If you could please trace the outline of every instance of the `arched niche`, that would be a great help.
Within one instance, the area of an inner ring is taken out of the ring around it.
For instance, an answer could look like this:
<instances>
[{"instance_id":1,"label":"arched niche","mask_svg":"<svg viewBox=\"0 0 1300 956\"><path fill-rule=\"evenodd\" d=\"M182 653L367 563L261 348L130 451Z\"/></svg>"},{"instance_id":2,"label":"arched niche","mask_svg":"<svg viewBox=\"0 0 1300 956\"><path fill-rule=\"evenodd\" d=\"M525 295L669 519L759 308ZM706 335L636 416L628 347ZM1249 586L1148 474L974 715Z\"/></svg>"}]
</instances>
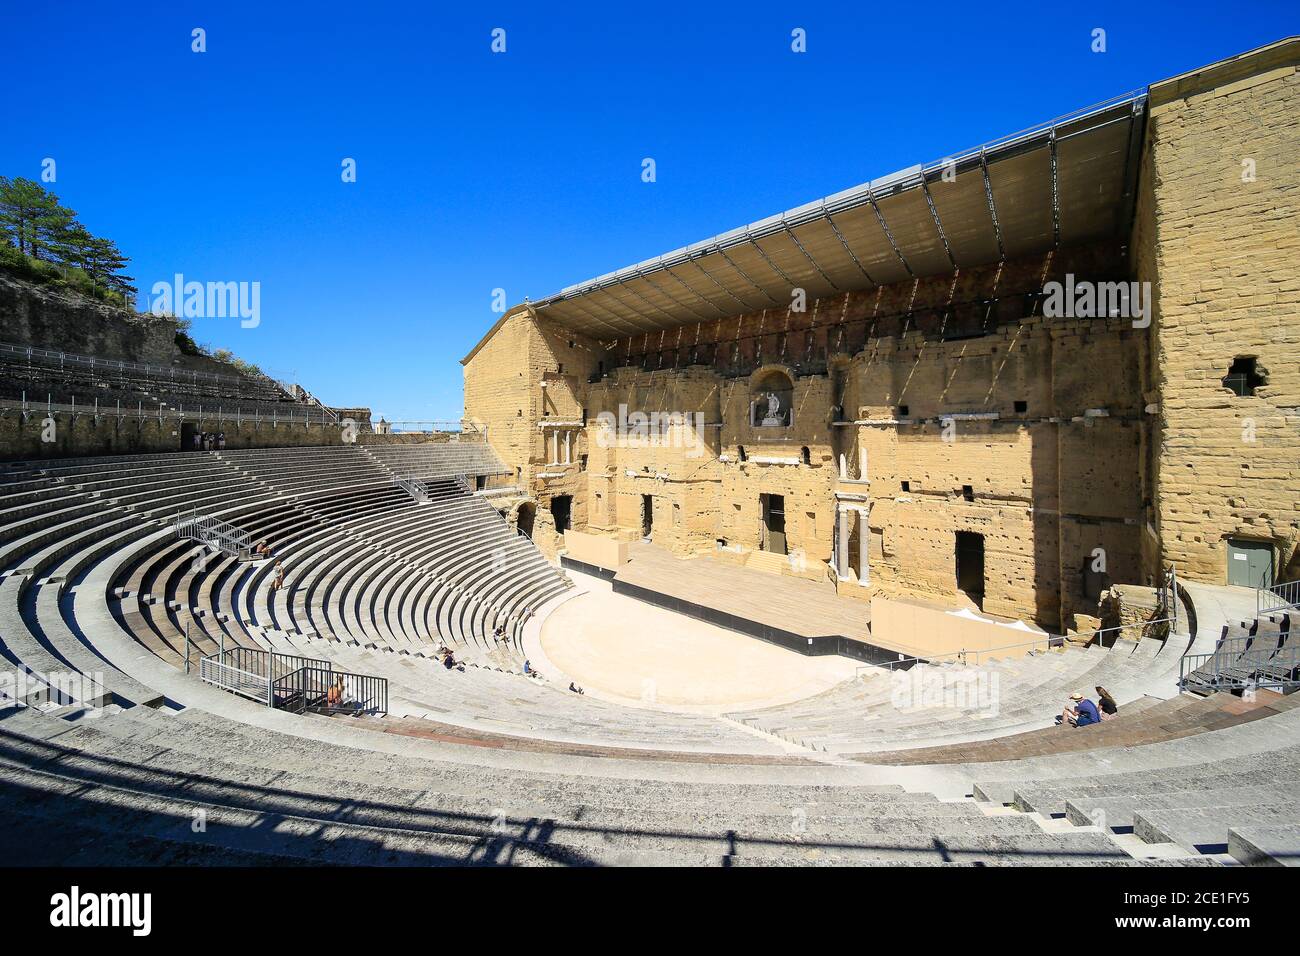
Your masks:
<instances>
[{"instance_id":1,"label":"arched niche","mask_svg":"<svg viewBox=\"0 0 1300 956\"><path fill-rule=\"evenodd\" d=\"M790 373L783 367L767 367L757 371L751 376L750 395L750 426L758 428L787 428L793 425L793 399L794 381Z\"/></svg>"}]
</instances>

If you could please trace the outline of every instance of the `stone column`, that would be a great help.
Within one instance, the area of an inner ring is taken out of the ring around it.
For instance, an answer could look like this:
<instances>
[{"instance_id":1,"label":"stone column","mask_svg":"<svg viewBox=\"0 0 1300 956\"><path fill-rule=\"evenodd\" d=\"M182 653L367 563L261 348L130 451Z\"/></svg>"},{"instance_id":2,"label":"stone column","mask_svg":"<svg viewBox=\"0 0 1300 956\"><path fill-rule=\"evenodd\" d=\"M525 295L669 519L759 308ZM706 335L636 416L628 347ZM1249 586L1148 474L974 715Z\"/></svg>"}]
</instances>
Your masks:
<instances>
[{"instance_id":1,"label":"stone column","mask_svg":"<svg viewBox=\"0 0 1300 956\"><path fill-rule=\"evenodd\" d=\"M869 561L869 542L870 538L869 517L869 511L864 508L858 511L859 531L859 555L860 561L859 584L863 586L868 586L870 582Z\"/></svg>"},{"instance_id":2,"label":"stone column","mask_svg":"<svg viewBox=\"0 0 1300 956\"><path fill-rule=\"evenodd\" d=\"M846 510L837 506L838 536L836 562L837 577L842 578L846 577L849 569L849 537L848 514Z\"/></svg>"},{"instance_id":3,"label":"stone column","mask_svg":"<svg viewBox=\"0 0 1300 956\"><path fill-rule=\"evenodd\" d=\"M565 439L564 458L564 464L572 464L572 450L571 445L572 433L569 429L564 432Z\"/></svg>"},{"instance_id":4,"label":"stone column","mask_svg":"<svg viewBox=\"0 0 1300 956\"><path fill-rule=\"evenodd\" d=\"M558 463L559 459L558 436L558 431L553 429L551 430L551 449L550 464Z\"/></svg>"}]
</instances>

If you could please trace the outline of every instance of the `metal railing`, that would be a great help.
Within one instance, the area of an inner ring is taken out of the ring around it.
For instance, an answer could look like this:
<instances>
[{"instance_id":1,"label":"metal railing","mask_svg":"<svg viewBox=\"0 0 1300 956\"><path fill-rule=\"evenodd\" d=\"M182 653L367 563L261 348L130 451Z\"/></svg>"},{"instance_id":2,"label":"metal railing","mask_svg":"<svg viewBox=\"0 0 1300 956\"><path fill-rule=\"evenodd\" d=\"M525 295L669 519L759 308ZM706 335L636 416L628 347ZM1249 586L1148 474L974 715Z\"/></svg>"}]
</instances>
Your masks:
<instances>
[{"instance_id":1,"label":"metal railing","mask_svg":"<svg viewBox=\"0 0 1300 956\"><path fill-rule=\"evenodd\" d=\"M385 420L386 425L392 429L393 434L447 434L452 436L452 442L465 440L471 438L477 441L485 440L486 429L464 420ZM372 418L372 425L377 424L379 420Z\"/></svg>"},{"instance_id":2,"label":"metal railing","mask_svg":"<svg viewBox=\"0 0 1300 956\"><path fill-rule=\"evenodd\" d=\"M1300 637L1291 634L1285 642L1279 633L1241 636L1221 639L1212 652L1185 655L1180 661L1179 688L1186 690L1190 683L1214 690L1231 690L1251 687L1289 689L1300 687Z\"/></svg>"},{"instance_id":3,"label":"metal railing","mask_svg":"<svg viewBox=\"0 0 1300 956\"><path fill-rule=\"evenodd\" d=\"M1135 628L1150 629L1133 640L1144 638L1166 639L1175 632L1177 621L1176 615L1147 621L1138 621L1096 630L1092 632L1092 640L1105 647L1104 635L1115 633Z\"/></svg>"},{"instance_id":4,"label":"metal railing","mask_svg":"<svg viewBox=\"0 0 1300 956\"><path fill-rule=\"evenodd\" d=\"M1048 649L1065 646L1068 640L1067 636L1048 633L1034 640L980 649L964 649L927 655L905 656L901 653L898 660L858 667L854 676L881 668L891 671L924 663L939 663L980 664L985 655L998 654L1009 650L1034 649L1039 648ZM1104 635L1116 633L1135 628L1152 629L1150 633L1145 633L1140 636L1163 639L1172 633L1177 621L1176 615L1149 621L1140 621L1092 631L1088 642L1105 646Z\"/></svg>"},{"instance_id":5,"label":"metal railing","mask_svg":"<svg viewBox=\"0 0 1300 956\"><path fill-rule=\"evenodd\" d=\"M1167 613L1170 624L1169 633L1176 633L1178 626L1178 616L1179 596L1176 569L1176 565L1171 564L1163 576L1161 585L1157 589L1159 605Z\"/></svg>"},{"instance_id":6,"label":"metal railing","mask_svg":"<svg viewBox=\"0 0 1300 956\"><path fill-rule=\"evenodd\" d=\"M220 659L220 654L201 658L199 662L199 678L207 683L265 705L269 706L271 699L271 682L266 677L226 663Z\"/></svg>"},{"instance_id":7,"label":"metal railing","mask_svg":"<svg viewBox=\"0 0 1300 956\"><path fill-rule=\"evenodd\" d=\"M1300 607L1300 580L1256 588L1257 606L1257 616L1272 611L1288 610Z\"/></svg>"},{"instance_id":8,"label":"metal railing","mask_svg":"<svg viewBox=\"0 0 1300 956\"><path fill-rule=\"evenodd\" d=\"M270 686L275 707L294 713L312 712L326 714L386 714L388 710L388 683L386 678L333 670L329 665L325 667L311 666L299 667L275 679ZM336 687L338 691L332 695L330 690Z\"/></svg>"},{"instance_id":9,"label":"metal railing","mask_svg":"<svg viewBox=\"0 0 1300 956\"><path fill-rule=\"evenodd\" d=\"M428 504L431 499L428 487L420 479L398 475L394 475L394 484L405 492L420 504Z\"/></svg>"},{"instance_id":10,"label":"metal railing","mask_svg":"<svg viewBox=\"0 0 1300 956\"><path fill-rule=\"evenodd\" d=\"M273 686L275 680L305 666L328 669L332 666L328 661L240 646L222 650L199 659L199 676L205 682L268 706L274 701Z\"/></svg>"},{"instance_id":11,"label":"metal railing","mask_svg":"<svg viewBox=\"0 0 1300 956\"><path fill-rule=\"evenodd\" d=\"M335 670L331 661L246 647L235 647L206 656L199 660L199 676L204 682L267 706L296 713L386 714L388 709L388 682L385 678ZM338 692L332 696L329 689L338 686Z\"/></svg>"},{"instance_id":12,"label":"metal railing","mask_svg":"<svg viewBox=\"0 0 1300 956\"><path fill-rule=\"evenodd\" d=\"M907 669L918 664L929 664L947 662L965 664L973 662L978 665L983 655L1000 653L1011 650L1043 648L1047 649L1064 645L1065 640L1064 636L1047 634L1040 638L1029 641L997 646L992 648L972 649L963 648L959 650L928 655L906 656L900 654L899 659L856 668L855 676L860 676L863 672L874 671L880 669L890 670Z\"/></svg>"},{"instance_id":13,"label":"metal railing","mask_svg":"<svg viewBox=\"0 0 1300 956\"><path fill-rule=\"evenodd\" d=\"M462 492L471 497L477 497L474 483L467 474L455 475L454 480ZM513 530L517 538L522 538L531 542L531 538L521 529L516 526L511 526L509 520L493 506L489 506L498 519L509 529Z\"/></svg>"},{"instance_id":14,"label":"metal railing","mask_svg":"<svg viewBox=\"0 0 1300 956\"><path fill-rule=\"evenodd\" d=\"M110 415L120 418L150 419L183 421L187 419L242 423L247 422L298 425L316 424L341 426L341 422L332 420L321 411L310 406L284 403L288 408L256 404L231 407L219 404L215 407L202 405L173 407L164 403L144 409L142 401L138 401L136 410L116 399L112 405L99 403L98 396L89 402L78 403L73 395L71 403L54 403L48 394L45 402L29 400L25 391L19 399L0 398L0 408L18 411L24 415L43 412L47 414L86 414L95 416Z\"/></svg>"},{"instance_id":15,"label":"metal railing","mask_svg":"<svg viewBox=\"0 0 1300 956\"><path fill-rule=\"evenodd\" d=\"M109 371L129 371L158 381L223 382L247 385L250 379L244 376L190 370L70 353L8 343L0 343L0 356L13 356L25 358L29 364L37 364L50 368L66 369L70 367Z\"/></svg>"},{"instance_id":16,"label":"metal railing","mask_svg":"<svg viewBox=\"0 0 1300 956\"><path fill-rule=\"evenodd\" d=\"M268 376L268 380L273 383L286 395L296 401L319 408L330 422L339 422L339 416L335 410L327 406L315 395L295 383L290 383L280 379L272 378Z\"/></svg>"},{"instance_id":17,"label":"metal railing","mask_svg":"<svg viewBox=\"0 0 1300 956\"><path fill-rule=\"evenodd\" d=\"M252 535L235 525L209 515L201 515L194 508L188 516L178 512L173 522L173 530L178 538L188 538L219 549L236 557L250 555L253 547Z\"/></svg>"}]
</instances>

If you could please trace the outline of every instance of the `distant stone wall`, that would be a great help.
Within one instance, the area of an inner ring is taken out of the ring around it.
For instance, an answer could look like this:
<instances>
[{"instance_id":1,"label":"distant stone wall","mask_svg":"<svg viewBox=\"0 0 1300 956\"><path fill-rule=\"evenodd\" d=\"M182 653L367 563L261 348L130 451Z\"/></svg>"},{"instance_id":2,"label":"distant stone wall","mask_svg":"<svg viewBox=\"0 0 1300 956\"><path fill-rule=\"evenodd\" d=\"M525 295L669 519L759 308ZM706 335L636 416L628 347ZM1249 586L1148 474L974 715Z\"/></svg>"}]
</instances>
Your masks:
<instances>
[{"instance_id":1,"label":"distant stone wall","mask_svg":"<svg viewBox=\"0 0 1300 956\"><path fill-rule=\"evenodd\" d=\"M0 412L0 461L19 461L100 455L142 454L181 450L180 424L174 420L143 417L79 414L55 413L52 443L43 441L43 436L50 434L44 413L30 413L26 418L14 411ZM192 422L199 431L224 432L228 449L342 444L341 431L337 425L312 425L224 420L214 418L196 419Z\"/></svg>"},{"instance_id":2,"label":"distant stone wall","mask_svg":"<svg viewBox=\"0 0 1300 956\"><path fill-rule=\"evenodd\" d=\"M359 425L363 431L368 431L372 428L371 415L371 409L367 407L331 407L330 410L334 412L340 420L350 419Z\"/></svg>"},{"instance_id":3,"label":"distant stone wall","mask_svg":"<svg viewBox=\"0 0 1300 956\"><path fill-rule=\"evenodd\" d=\"M436 443L447 443L451 441L456 433L445 432L423 433L393 433L381 434L370 432L362 432L357 435L357 443L364 445L406 445Z\"/></svg>"}]
</instances>

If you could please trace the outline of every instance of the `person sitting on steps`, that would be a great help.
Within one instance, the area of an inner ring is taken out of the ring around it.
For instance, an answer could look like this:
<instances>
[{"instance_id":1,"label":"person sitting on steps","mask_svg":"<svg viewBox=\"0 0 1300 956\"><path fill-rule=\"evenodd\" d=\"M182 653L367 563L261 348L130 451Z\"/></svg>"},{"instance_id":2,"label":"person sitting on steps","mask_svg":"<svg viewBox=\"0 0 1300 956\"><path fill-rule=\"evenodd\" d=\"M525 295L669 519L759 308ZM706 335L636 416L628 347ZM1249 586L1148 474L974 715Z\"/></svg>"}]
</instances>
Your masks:
<instances>
[{"instance_id":1,"label":"person sitting on steps","mask_svg":"<svg viewBox=\"0 0 1300 956\"><path fill-rule=\"evenodd\" d=\"M1099 699L1100 719L1104 721L1114 717L1118 712L1118 705L1114 698L1102 686L1098 685L1095 688Z\"/></svg>"},{"instance_id":2,"label":"person sitting on steps","mask_svg":"<svg viewBox=\"0 0 1300 956\"><path fill-rule=\"evenodd\" d=\"M1068 704L1056 720L1058 724L1066 723L1071 726L1078 727L1099 723L1101 719L1096 706L1088 699L1077 692L1071 695L1072 704Z\"/></svg>"}]
</instances>

